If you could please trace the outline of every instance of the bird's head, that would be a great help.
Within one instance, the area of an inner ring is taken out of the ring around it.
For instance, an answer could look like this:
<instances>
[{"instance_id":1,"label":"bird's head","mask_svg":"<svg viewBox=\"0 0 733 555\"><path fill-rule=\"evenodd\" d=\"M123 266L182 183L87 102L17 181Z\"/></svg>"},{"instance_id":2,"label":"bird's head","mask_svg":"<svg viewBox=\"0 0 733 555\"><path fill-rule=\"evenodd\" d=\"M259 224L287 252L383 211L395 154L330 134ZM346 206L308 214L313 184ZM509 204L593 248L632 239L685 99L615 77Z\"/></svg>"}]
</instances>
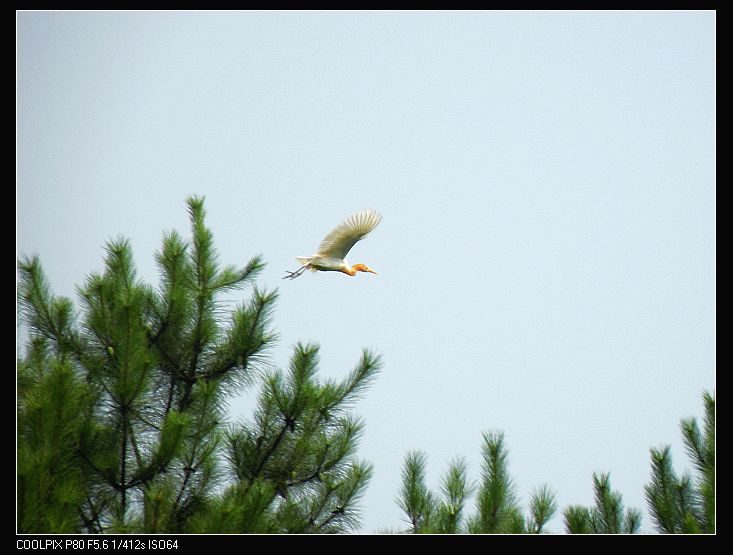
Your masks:
<instances>
[{"instance_id":1,"label":"bird's head","mask_svg":"<svg viewBox=\"0 0 733 555\"><path fill-rule=\"evenodd\" d=\"M377 272L367 266L368 265L362 264L356 264L352 266L352 270L354 273L359 272L365 272L370 273L377 274Z\"/></svg>"}]
</instances>

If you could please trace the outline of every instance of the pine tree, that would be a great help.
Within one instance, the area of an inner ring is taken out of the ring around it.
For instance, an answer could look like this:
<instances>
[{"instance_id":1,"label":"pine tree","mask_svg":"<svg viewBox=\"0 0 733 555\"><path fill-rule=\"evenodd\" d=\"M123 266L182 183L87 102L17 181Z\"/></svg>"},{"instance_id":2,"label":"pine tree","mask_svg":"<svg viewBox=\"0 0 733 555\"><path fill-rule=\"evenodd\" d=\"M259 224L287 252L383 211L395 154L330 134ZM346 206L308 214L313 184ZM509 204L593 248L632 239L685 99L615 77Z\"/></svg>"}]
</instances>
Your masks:
<instances>
[{"instance_id":1,"label":"pine tree","mask_svg":"<svg viewBox=\"0 0 733 555\"><path fill-rule=\"evenodd\" d=\"M503 432L483 433L482 456L482 478L477 490L476 513L464 519L465 502L475 488L468 484L466 466L463 459L457 459L450 463L447 471L442 478L440 495L436 495L427 488L425 481L426 454L413 450L407 454L402 473L402 486L397 501L410 526L408 532L417 533L541 533L556 511L555 494L545 485L535 489L530 498L529 515L525 516L520 509L508 469L508 452L505 446Z\"/></svg>"},{"instance_id":2,"label":"pine tree","mask_svg":"<svg viewBox=\"0 0 733 555\"><path fill-rule=\"evenodd\" d=\"M459 533L461 526L465 499L469 491L466 481L466 471L465 464L461 459L451 463L448 470L442 480L441 489L442 499L428 490L425 481L426 454L418 451L409 451L406 457L402 473L402 487L397 502L406 516L410 526L410 531L414 533Z\"/></svg>"},{"instance_id":3,"label":"pine tree","mask_svg":"<svg viewBox=\"0 0 733 555\"><path fill-rule=\"evenodd\" d=\"M658 530L664 533L715 533L715 398L705 391L703 397L705 411L704 428L701 434L696 418L682 419L680 426L685 447L697 474L695 482L687 472L679 479L673 469L670 447L651 448L651 482L644 487L650 512Z\"/></svg>"},{"instance_id":4,"label":"pine tree","mask_svg":"<svg viewBox=\"0 0 733 555\"><path fill-rule=\"evenodd\" d=\"M299 533L338 532L356 527L359 517L353 508L373 472L370 464L350 459L364 424L345 412L352 401L361 393L376 374L380 362L375 355L365 350L359 363L342 382L327 381L321 385L316 379L318 349L315 345L299 345L295 347L287 375L279 371L269 373L265 379L253 419L232 428L227 435L227 454L237 478L236 484L229 487L223 497L223 504L204 514L192 525L195 531L237 532L246 531Z\"/></svg>"},{"instance_id":5,"label":"pine tree","mask_svg":"<svg viewBox=\"0 0 733 555\"><path fill-rule=\"evenodd\" d=\"M468 523L468 531L475 533L541 533L545 525L552 517L556 510L555 494L545 484L535 489L530 498L529 515L525 517L519 506L513 481L508 473L508 451L505 445L503 432L490 432L483 434L482 456L483 454L482 480L477 493L477 513Z\"/></svg>"},{"instance_id":6,"label":"pine tree","mask_svg":"<svg viewBox=\"0 0 733 555\"><path fill-rule=\"evenodd\" d=\"M77 509L85 500L88 493L87 481L76 457L75 448L84 426L84 416L91 407L90 390L83 381L79 379L70 363L52 358L38 345L34 345L27 360L18 365L18 388L22 401L18 406L18 481L19 529L25 531L52 531L71 534L77 530L79 521Z\"/></svg>"},{"instance_id":7,"label":"pine tree","mask_svg":"<svg viewBox=\"0 0 733 555\"><path fill-rule=\"evenodd\" d=\"M19 307L30 334L25 356L18 361L18 523L22 532L176 532L221 530L235 532L342 531L357 523L354 503L369 479L371 467L352 458L363 425L344 412L378 372L379 358L366 350L356 370L342 383L316 381L317 347L297 346L288 376L271 371L266 376L254 424L225 427L224 409L228 394L251 384L267 367L265 356L276 337L269 324L277 294L253 288L250 298L225 317L221 294L249 285L264 266L260 257L253 257L245 267L219 266L210 230L205 226L204 199L192 196L187 201L193 234L189 244L175 232L167 233L156 259L163 279L157 290L138 280L128 240L121 239L107 242L104 272L91 274L78 292L82 308L78 316L70 299L53 296L37 257L19 260Z\"/></svg>"},{"instance_id":8,"label":"pine tree","mask_svg":"<svg viewBox=\"0 0 733 555\"><path fill-rule=\"evenodd\" d=\"M637 509L631 508L624 511L624 507L621 494L612 490L610 482L610 474L601 474L593 473L594 497L594 506L589 508L578 505L573 505L566 508L563 513L566 532L572 534L632 534L638 532L641 521L641 512Z\"/></svg>"}]
</instances>

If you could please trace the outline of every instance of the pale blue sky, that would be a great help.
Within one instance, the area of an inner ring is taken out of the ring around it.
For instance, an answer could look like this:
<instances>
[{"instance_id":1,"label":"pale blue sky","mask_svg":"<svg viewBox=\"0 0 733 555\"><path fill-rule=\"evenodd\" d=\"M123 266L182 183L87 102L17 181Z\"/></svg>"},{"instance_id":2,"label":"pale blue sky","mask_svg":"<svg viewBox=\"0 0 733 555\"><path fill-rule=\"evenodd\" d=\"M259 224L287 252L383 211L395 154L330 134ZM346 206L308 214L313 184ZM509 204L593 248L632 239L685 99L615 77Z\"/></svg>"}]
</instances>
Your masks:
<instances>
[{"instance_id":1,"label":"pale blue sky","mask_svg":"<svg viewBox=\"0 0 733 555\"><path fill-rule=\"evenodd\" d=\"M678 431L679 418L702 415L701 391L715 387L715 79L715 12L530 12L19 12L17 20L17 253L39 254L56 293L71 296L88 273L101 267L104 241L122 234L131 240L141 277L157 285L154 257L164 230L189 231L184 199L191 193L206 195L208 216L223 263L243 263L260 252L268 265L258 284L281 292L274 323L282 336L272 361L283 368L296 340L321 343L323 376L345 376L367 345L384 355L384 371L355 410L368 425L357 455L374 463L375 475L363 501L364 532L404 526L395 502L403 457L410 448L426 451L432 488L453 456L465 455L471 478L479 479L481 430L504 430L510 451L510 467L522 503L534 487L547 482L557 493L560 506L592 503L591 472L608 472L627 505L643 509L645 531L653 530L642 493L649 474L648 447L671 444L678 469L686 462ZM297 268L293 256L311 254L325 234L351 212L375 207L385 217L379 227L353 250L348 260L370 264L380 275L307 274L293 282L279 280L285 269ZM230 406L233 416L247 414L257 391L248 389ZM561 517L554 518L549 529L562 531Z\"/></svg>"}]
</instances>

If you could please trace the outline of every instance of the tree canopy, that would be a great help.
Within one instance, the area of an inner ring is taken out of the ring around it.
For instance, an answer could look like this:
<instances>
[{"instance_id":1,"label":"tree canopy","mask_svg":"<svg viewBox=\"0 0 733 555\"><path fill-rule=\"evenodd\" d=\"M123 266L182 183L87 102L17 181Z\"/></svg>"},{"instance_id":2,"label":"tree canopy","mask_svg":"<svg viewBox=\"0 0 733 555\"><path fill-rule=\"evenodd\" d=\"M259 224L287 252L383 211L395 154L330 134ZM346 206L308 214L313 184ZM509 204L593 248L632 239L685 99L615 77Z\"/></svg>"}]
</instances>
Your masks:
<instances>
[{"instance_id":1,"label":"tree canopy","mask_svg":"<svg viewBox=\"0 0 733 555\"><path fill-rule=\"evenodd\" d=\"M228 313L220 301L221 294L251 285L264 264L258 255L242 267L219 265L211 231L205 225L204 198L190 197L187 202L191 225L191 241L185 241L174 231L166 234L156 259L162 280L156 289L137 277L129 242L123 238L107 242L103 272L90 274L78 291L80 311L69 298L54 296L37 257L20 259L18 295L21 316L28 327L28 343L17 369L18 397L18 528L25 532L340 532L352 529L360 522L357 502L371 476L371 464L354 458L363 423L348 410L371 383L381 366L379 355L365 349L352 372L343 381L318 380L318 345L296 344L287 371L271 368L265 357L277 338L270 321L277 294L252 286L249 297ZM256 382L260 387L259 401L250 421L227 423L224 411L229 395Z\"/></svg>"}]
</instances>

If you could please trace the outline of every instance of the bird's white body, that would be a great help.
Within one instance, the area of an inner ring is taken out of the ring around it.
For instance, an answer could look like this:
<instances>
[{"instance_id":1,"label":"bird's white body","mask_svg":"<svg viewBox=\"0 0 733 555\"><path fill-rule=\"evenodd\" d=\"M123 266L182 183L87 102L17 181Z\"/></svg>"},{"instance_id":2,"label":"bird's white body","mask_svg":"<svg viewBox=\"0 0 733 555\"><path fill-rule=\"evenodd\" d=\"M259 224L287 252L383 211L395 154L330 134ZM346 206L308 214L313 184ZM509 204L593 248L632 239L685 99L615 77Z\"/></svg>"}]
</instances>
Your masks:
<instances>
[{"instance_id":1,"label":"bird's white body","mask_svg":"<svg viewBox=\"0 0 733 555\"><path fill-rule=\"evenodd\" d=\"M326 256L316 254L308 257L300 256L295 258L303 265L309 265L311 271L341 271L350 268L351 266L346 259L341 259L336 257Z\"/></svg>"},{"instance_id":2,"label":"bird's white body","mask_svg":"<svg viewBox=\"0 0 733 555\"><path fill-rule=\"evenodd\" d=\"M378 225L381 220L381 215L371 209L351 215L330 232L322 241L314 255L310 256L299 256L295 258L301 263L302 267L294 272L290 272L284 277L292 279L302 274L305 269L313 271L338 271L353 276L357 271L377 273L362 264L351 266L345 258L355 243L362 239Z\"/></svg>"}]
</instances>

